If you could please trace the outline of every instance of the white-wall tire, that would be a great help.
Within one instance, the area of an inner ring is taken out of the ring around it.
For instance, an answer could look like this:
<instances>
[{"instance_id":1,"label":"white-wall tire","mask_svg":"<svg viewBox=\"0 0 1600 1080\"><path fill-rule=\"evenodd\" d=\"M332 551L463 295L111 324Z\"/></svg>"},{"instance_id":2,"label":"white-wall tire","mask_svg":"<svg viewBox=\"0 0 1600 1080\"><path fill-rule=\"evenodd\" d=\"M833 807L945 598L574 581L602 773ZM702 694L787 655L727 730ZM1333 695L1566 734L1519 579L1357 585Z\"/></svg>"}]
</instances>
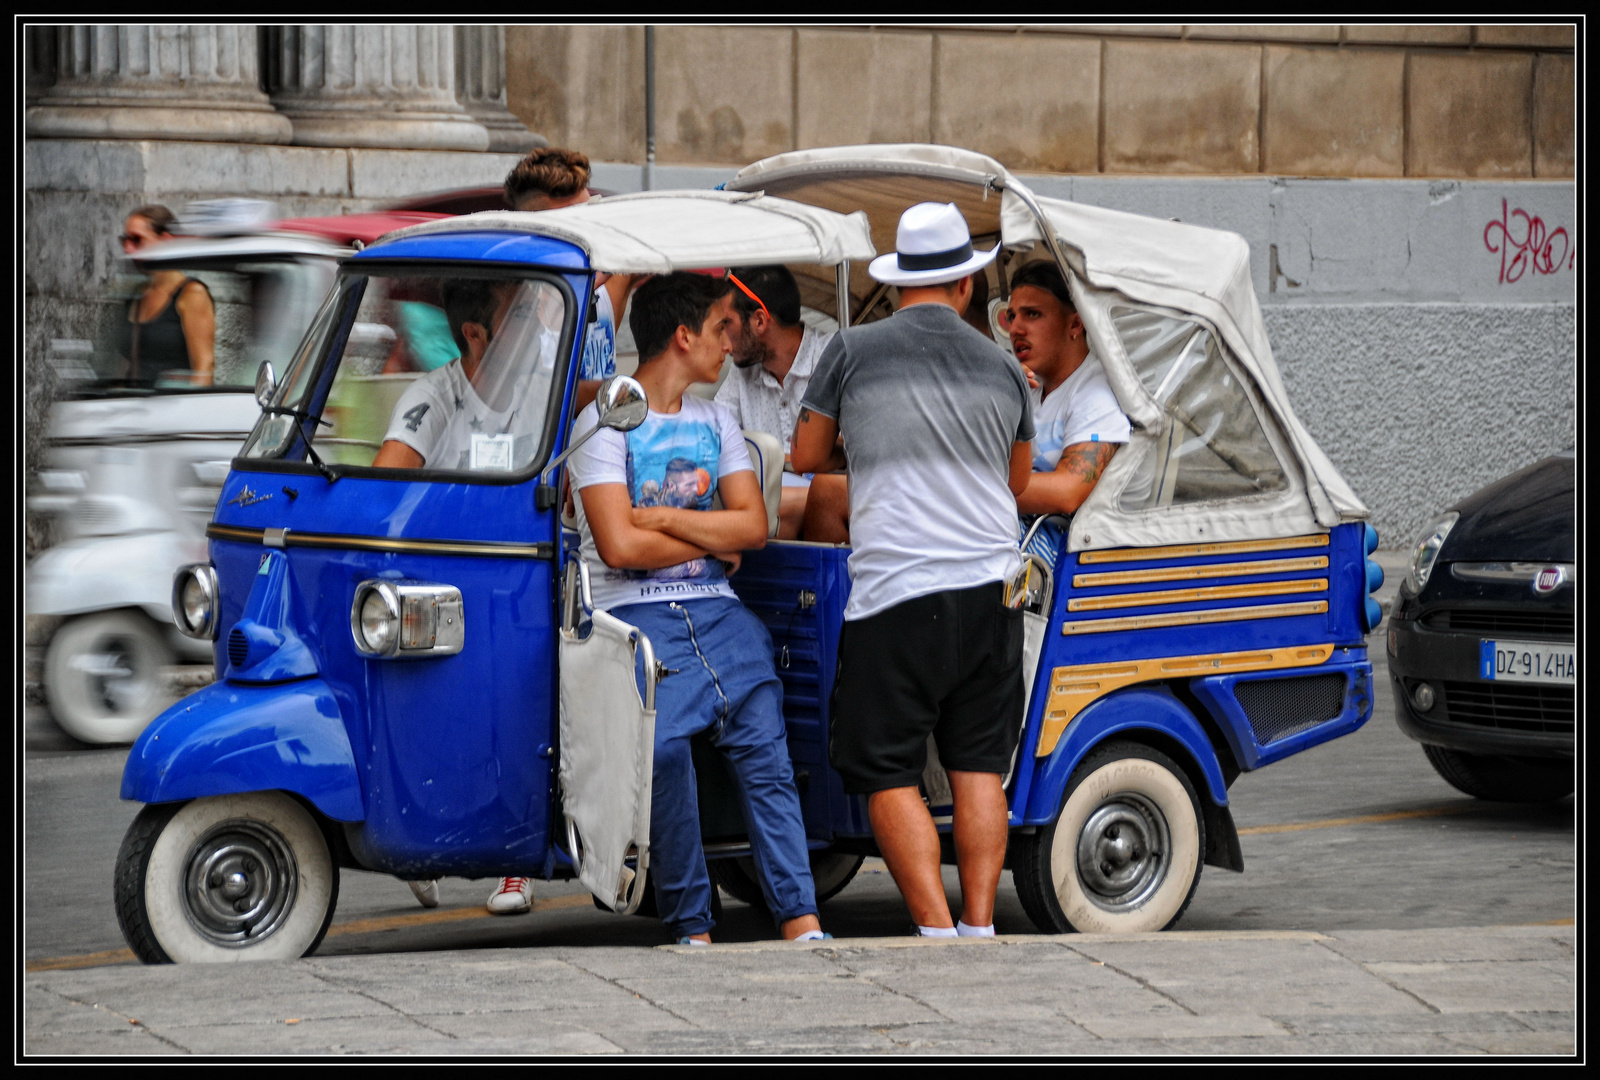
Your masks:
<instances>
[{"instance_id":1,"label":"white-wall tire","mask_svg":"<svg viewBox=\"0 0 1600 1080\"><path fill-rule=\"evenodd\" d=\"M338 895L338 871L318 823L305 807L283 792L270 791L195 799L182 806L147 806L129 829L118 858L115 893L118 918L131 949L145 962L210 963L295 959L312 951L321 941L332 918Z\"/></svg>"},{"instance_id":2,"label":"white-wall tire","mask_svg":"<svg viewBox=\"0 0 1600 1080\"><path fill-rule=\"evenodd\" d=\"M118 610L80 616L67 621L53 635L46 654L45 685L51 716L72 737L90 744L132 744L151 720L174 700L162 684L161 668L176 661L160 627L142 613Z\"/></svg>"},{"instance_id":3,"label":"white-wall tire","mask_svg":"<svg viewBox=\"0 0 1600 1080\"><path fill-rule=\"evenodd\" d=\"M1055 823L1021 839L1013 875L1025 908L1041 929L1051 932L1133 933L1159 931L1178 921L1198 886L1204 856L1204 821L1195 790L1183 770L1164 754L1140 744L1117 742L1095 749L1078 768L1068 785Z\"/></svg>"}]
</instances>

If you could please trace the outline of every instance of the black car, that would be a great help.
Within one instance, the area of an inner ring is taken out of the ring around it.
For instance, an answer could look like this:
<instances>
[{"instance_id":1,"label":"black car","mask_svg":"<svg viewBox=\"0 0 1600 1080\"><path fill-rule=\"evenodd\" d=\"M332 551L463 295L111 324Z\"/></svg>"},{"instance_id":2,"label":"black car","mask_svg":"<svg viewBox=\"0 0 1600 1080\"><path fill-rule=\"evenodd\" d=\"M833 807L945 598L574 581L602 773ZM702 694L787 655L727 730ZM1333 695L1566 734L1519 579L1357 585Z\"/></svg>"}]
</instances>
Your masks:
<instances>
[{"instance_id":1,"label":"black car","mask_svg":"<svg viewBox=\"0 0 1600 1080\"><path fill-rule=\"evenodd\" d=\"M1578 657L1575 642L1575 606L1578 572L1575 556L1575 454L1570 449L1501 479L1458 503L1422 533L1392 612L1387 635L1388 662L1400 728L1421 744L1435 770L1454 787L1479 799L1520 802L1558 801L1574 790L1575 691Z\"/></svg>"}]
</instances>

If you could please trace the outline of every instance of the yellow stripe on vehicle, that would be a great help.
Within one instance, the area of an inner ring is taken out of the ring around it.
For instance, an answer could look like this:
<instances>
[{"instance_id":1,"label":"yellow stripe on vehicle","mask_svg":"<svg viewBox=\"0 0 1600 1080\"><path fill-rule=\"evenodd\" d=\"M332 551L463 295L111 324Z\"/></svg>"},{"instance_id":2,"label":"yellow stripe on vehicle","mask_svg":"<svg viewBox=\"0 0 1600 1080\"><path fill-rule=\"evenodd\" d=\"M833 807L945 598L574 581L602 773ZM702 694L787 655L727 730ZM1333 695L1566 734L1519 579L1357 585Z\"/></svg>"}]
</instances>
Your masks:
<instances>
[{"instance_id":1,"label":"yellow stripe on vehicle","mask_svg":"<svg viewBox=\"0 0 1600 1080\"><path fill-rule=\"evenodd\" d=\"M1182 603L1316 592L1325 592L1328 588L1328 579L1322 578L1154 591L1072 599L1068 605L1068 611L1090 611L1178 603Z\"/></svg>"},{"instance_id":2,"label":"yellow stripe on vehicle","mask_svg":"<svg viewBox=\"0 0 1600 1080\"><path fill-rule=\"evenodd\" d=\"M1125 548L1083 552L1078 555L1079 564L1090 564L1201 557L1328 546L1330 539L1328 533L1287 538L1208 543L1142 548Z\"/></svg>"},{"instance_id":3,"label":"yellow stripe on vehicle","mask_svg":"<svg viewBox=\"0 0 1600 1080\"><path fill-rule=\"evenodd\" d=\"M1148 569L1077 574L1071 579L1074 588L1083 588L1270 574L1326 569L1330 560L1325 556L1300 557L1215 564L1193 564Z\"/></svg>"},{"instance_id":4,"label":"yellow stripe on vehicle","mask_svg":"<svg viewBox=\"0 0 1600 1080\"><path fill-rule=\"evenodd\" d=\"M1063 624L1062 633L1066 635L1168 627L1273 618L1325 613L1328 609L1327 601L1318 601L1275 604L1132 616L1106 619L1070 621Z\"/></svg>"},{"instance_id":5,"label":"yellow stripe on vehicle","mask_svg":"<svg viewBox=\"0 0 1600 1080\"><path fill-rule=\"evenodd\" d=\"M1312 666L1325 662L1334 653L1332 643L1272 649L1193 655L1059 667L1053 670L1036 756L1043 757L1051 753L1070 722L1089 704L1116 690L1138 683L1232 672L1248 672Z\"/></svg>"}]
</instances>

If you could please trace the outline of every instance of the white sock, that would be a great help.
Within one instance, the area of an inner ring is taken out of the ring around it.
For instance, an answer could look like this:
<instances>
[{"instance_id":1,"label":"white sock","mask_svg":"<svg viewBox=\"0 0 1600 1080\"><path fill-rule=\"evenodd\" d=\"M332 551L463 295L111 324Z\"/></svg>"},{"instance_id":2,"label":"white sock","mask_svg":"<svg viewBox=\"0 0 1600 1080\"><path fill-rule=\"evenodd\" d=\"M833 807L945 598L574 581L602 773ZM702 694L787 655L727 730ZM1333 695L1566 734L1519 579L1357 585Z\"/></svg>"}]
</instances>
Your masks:
<instances>
[{"instance_id":1,"label":"white sock","mask_svg":"<svg viewBox=\"0 0 1600 1080\"><path fill-rule=\"evenodd\" d=\"M990 937L995 936L995 930L992 923L986 926L973 926L958 920L956 934L962 937Z\"/></svg>"},{"instance_id":2,"label":"white sock","mask_svg":"<svg viewBox=\"0 0 1600 1080\"><path fill-rule=\"evenodd\" d=\"M928 927L918 924L919 936L934 938L952 938L958 936L957 930L952 927Z\"/></svg>"},{"instance_id":3,"label":"white sock","mask_svg":"<svg viewBox=\"0 0 1600 1080\"><path fill-rule=\"evenodd\" d=\"M789 940L800 942L818 940L823 940L824 936L822 931L819 929L805 932L795 938Z\"/></svg>"}]
</instances>

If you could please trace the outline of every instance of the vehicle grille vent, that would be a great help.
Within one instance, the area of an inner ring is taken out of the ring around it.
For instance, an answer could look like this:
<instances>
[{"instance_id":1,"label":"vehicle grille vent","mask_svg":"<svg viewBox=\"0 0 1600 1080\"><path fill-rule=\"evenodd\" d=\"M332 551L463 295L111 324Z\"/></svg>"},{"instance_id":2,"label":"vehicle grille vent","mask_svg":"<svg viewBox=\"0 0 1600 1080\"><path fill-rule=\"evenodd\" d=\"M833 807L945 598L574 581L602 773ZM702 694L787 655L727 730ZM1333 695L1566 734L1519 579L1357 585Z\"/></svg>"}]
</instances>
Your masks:
<instances>
[{"instance_id":1,"label":"vehicle grille vent","mask_svg":"<svg viewBox=\"0 0 1600 1080\"><path fill-rule=\"evenodd\" d=\"M1575 688L1567 686L1454 682L1443 682L1445 711L1444 719L1457 723L1510 731L1561 733L1573 736L1575 729Z\"/></svg>"},{"instance_id":2,"label":"vehicle grille vent","mask_svg":"<svg viewBox=\"0 0 1600 1080\"><path fill-rule=\"evenodd\" d=\"M242 668L248 656L249 648L249 642L242 630L235 628L230 633L228 645L228 654L231 665L237 668Z\"/></svg>"},{"instance_id":3,"label":"vehicle grille vent","mask_svg":"<svg viewBox=\"0 0 1600 1080\"><path fill-rule=\"evenodd\" d=\"M1575 627L1574 613L1570 611L1511 611L1446 609L1432 612L1422 618L1423 625L1436 630L1453 630L1495 634L1526 634L1573 640Z\"/></svg>"},{"instance_id":4,"label":"vehicle grille vent","mask_svg":"<svg viewBox=\"0 0 1600 1080\"><path fill-rule=\"evenodd\" d=\"M1233 690L1248 719L1258 744L1265 746L1340 716L1343 712L1346 682L1344 674L1328 674L1242 681L1235 684Z\"/></svg>"}]
</instances>

